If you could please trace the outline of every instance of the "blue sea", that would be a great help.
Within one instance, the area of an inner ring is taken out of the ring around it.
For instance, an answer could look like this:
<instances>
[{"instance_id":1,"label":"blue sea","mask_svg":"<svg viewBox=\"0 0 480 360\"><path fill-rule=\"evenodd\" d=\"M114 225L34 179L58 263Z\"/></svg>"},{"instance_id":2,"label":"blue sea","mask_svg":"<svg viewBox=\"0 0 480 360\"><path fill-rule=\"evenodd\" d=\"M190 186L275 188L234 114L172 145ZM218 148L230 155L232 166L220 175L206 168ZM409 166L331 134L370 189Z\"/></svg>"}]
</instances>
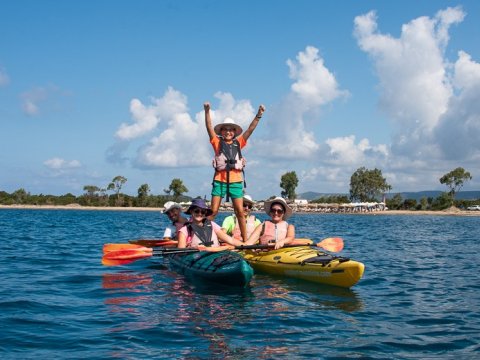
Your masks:
<instances>
[{"instance_id":1,"label":"blue sea","mask_svg":"<svg viewBox=\"0 0 480 360\"><path fill-rule=\"evenodd\" d=\"M0 216L0 358L5 359L247 359L300 359L307 358L330 359L350 358L373 359L472 359L480 357L480 217L438 216L294 215L291 221L296 225L297 237L307 237L317 240L330 236L342 236L346 244L341 254L366 264L364 278L351 290L256 274L248 288L243 289L215 287L192 283L168 268L161 258L142 260L123 267L103 267L101 261L103 243L126 243L129 239L162 237L167 218L157 212L56 210L1 210Z\"/></svg>"}]
</instances>

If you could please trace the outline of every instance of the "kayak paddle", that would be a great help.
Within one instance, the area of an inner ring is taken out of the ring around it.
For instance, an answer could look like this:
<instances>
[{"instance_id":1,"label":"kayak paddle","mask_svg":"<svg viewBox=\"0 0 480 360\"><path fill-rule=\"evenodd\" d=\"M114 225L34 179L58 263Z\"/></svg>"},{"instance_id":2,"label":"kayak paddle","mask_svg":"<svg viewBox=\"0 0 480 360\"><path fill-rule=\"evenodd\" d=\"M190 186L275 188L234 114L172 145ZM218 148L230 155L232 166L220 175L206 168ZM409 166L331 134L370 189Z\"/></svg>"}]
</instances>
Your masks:
<instances>
[{"instance_id":1,"label":"kayak paddle","mask_svg":"<svg viewBox=\"0 0 480 360\"><path fill-rule=\"evenodd\" d=\"M124 265L131 263L137 260L148 258L154 256L160 256L176 254L187 254L201 251L199 249L189 248L166 248L155 250L149 248L143 247L145 248L128 249L120 250L116 250L105 253L102 258L102 264L107 266L111 266ZM219 247L223 250L230 249L230 247Z\"/></svg>"},{"instance_id":2,"label":"kayak paddle","mask_svg":"<svg viewBox=\"0 0 480 360\"><path fill-rule=\"evenodd\" d=\"M263 245L244 245L235 247L230 245L215 247L206 247L200 245L198 249L186 248L169 248L155 249L133 244L104 244L104 255L102 258L102 265L111 266L125 265L133 262L137 260L148 258L154 256L173 254L185 254L202 251L208 251L212 252L236 249L240 250L255 249L265 249L272 248L275 244ZM326 238L316 244L308 239L295 239L294 243L285 245L285 247L306 246L311 245L316 246L331 252L338 252L343 249L344 243L342 238L334 237L336 238Z\"/></svg>"},{"instance_id":3,"label":"kayak paddle","mask_svg":"<svg viewBox=\"0 0 480 360\"><path fill-rule=\"evenodd\" d=\"M324 249L331 252L340 252L344 247L343 239L338 237L330 237L324 239L316 244L314 244L312 240L308 239L295 239L292 243L288 244L292 246L313 245ZM103 253L105 254L112 251L123 250L141 249L145 251L152 251L152 248L144 246L137 244L129 243L131 244L105 244L103 247ZM152 245L155 247L161 247L166 245L171 246L178 243L174 241L168 242L166 240L165 245ZM209 248L211 252L213 248ZM220 251L226 250L222 248Z\"/></svg>"}]
</instances>

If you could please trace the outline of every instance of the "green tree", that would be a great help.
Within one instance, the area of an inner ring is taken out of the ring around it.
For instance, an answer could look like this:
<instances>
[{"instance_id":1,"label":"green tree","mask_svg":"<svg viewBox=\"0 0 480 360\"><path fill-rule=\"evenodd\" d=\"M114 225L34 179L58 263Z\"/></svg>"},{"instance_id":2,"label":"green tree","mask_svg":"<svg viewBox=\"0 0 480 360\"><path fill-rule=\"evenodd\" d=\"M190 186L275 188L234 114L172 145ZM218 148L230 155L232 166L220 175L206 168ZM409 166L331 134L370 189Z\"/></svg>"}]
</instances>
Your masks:
<instances>
[{"instance_id":1,"label":"green tree","mask_svg":"<svg viewBox=\"0 0 480 360\"><path fill-rule=\"evenodd\" d=\"M455 199L455 195L463 186L465 182L472 179L472 177L470 173L461 167L459 167L443 175L439 180L441 184L447 185L450 189L449 193L448 193L451 197L451 205Z\"/></svg>"},{"instance_id":2,"label":"green tree","mask_svg":"<svg viewBox=\"0 0 480 360\"><path fill-rule=\"evenodd\" d=\"M141 206L145 205L146 201L148 198L150 190L150 188L148 184L142 184L138 189L138 199L139 203Z\"/></svg>"},{"instance_id":3,"label":"green tree","mask_svg":"<svg viewBox=\"0 0 480 360\"><path fill-rule=\"evenodd\" d=\"M282 175L281 180L280 186L283 190L281 193L282 197L287 198L293 201L296 197L295 190L298 185L298 179L296 174L295 171L291 171L286 173Z\"/></svg>"},{"instance_id":4,"label":"green tree","mask_svg":"<svg viewBox=\"0 0 480 360\"><path fill-rule=\"evenodd\" d=\"M83 190L87 193L84 195L86 195L91 198L95 196L100 190L100 188L94 185L85 185L83 188Z\"/></svg>"},{"instance_id":5,"label":"green tree","mask_svg":"<svg viewBox=\"0 0 480 360\"><path fill-rule=\"evenodd\" d=\"M423 196L420 201L420 209L422 210L426 210L428 207L428 201L427 197Z\"/></svg>"},{"instance_id":6,"label":"green tree","mask_svg":"<svg viewBox=\"0 0 480 360\"><path fill-rule=\"evenodd\" d=\"M94 198L98 196L98 191L99 193L100 189L98 186L92 185L85 185L83 189L85 192L84 196L87 204L90 205L94 199Z\"/></svg>"},{"instance_id":7,"label":"green tree","mask_svg":"<svg viewBox=\"0 0 480 360\"><path fill-rule=\"evenodd\" d=\"M174 178L169 186L168 190L168 194L173 193L174 200L177 201L178 197L179 197L184 193L189 191L184 184L182 180L178 178Z\"/></svg>"},{"instance_id":8,"label":"green tree","mask_svg":"<svg viewBox=\"0 0 480 360\"><path fill-rule=\"evenodd\" d=\"M406 210L414 210L416 208L417 204L417 200L415 199L405 199L403 203L403 208Z\"/></svg>"},{"instance_id":9,"label":"green tree","mask_svg":"<svg viewBox=\"0 0 480 360\"><path fill-rule=\"evenodd\" d=\"M403 203L403 199L401 195L402 194L396 193L391 199L387 199L386 202L386 206L391 210L396 210L400 209Z\"/></svg>"},{"instance_id":10,"label":"green tree","mask_svg":"<svg viewBox=\"0 0 480 360\"><path fill-rule=\"evenodd\" d=\"M28 197L31 195L25 189L21 188L19 189L18 189L12 193L12 196L16 204L27 204L28 202L27 203Z\"/></svg>"},{"instance_id":11,"label":"green tree","mask_svg":"<svg viewBox=\"0 0 480 360\"><path fill-rule=\"evenodd\" d=\"M114 177L111 183L107 186L107 190L112 190L115 192L117 205L121 205L120 197L120 193L121 189L123 186L127 181L128 180L124 177L119 175L119 176Z\"/></svg>"},{"instance_id":12,"label":"green tree","mask_svg":"<svg viewBox=\"0 0 480 360\"><path fill-rule=\"evenodd\" d=\"M361 167L352 174L350 181L350 199L353 200L357 199L362 202L372 201L376 201L379 196L392 189L392 187L387 183L380 170L376 168L373 170L369 170L364 167Z\"/></svg>"},{"instance_id":13,"label":"green tree","mask_svg":"<svg viewBox=\"0 0 480 360\"><path fill-rule=\"evenodd\" d=\"M447 192L442 192L437 198L433 199L431 207L434 210L443 210L451 206L452 204L452 200L451 196L452 195Z\"/></svg>"}]
</instances>

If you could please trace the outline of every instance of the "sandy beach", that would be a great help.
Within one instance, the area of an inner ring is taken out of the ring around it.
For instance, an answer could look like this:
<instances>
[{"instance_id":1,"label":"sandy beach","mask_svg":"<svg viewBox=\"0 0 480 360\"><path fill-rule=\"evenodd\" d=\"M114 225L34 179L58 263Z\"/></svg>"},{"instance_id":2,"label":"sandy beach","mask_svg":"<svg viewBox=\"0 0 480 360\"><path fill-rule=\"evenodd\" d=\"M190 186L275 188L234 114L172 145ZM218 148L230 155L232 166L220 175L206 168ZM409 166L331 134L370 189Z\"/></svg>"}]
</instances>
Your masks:
<instances>
[{"instance_id":1,"label":"sandy beach","mask_svg":"<svg viewBox=\"0 0 480 360\"><path fill-rule=\"evenodd\" d=\"M420 210L416 211L406 210L391 210L371 212L339 213L336 214L351 215L369 216L386 215L415 215L424 216L428 215L441 216L480 216L480 211L468 211L455 208L451 208L440 211ZM164 208L140 207L101 207L83 206L76 204L69 205L62 206L44 205L0 205L0 209L44 209L53 210L57 209L68 210L79 210L116 211L148 211L161 212ZM312 212L308 212L309 214L328 215L328 213ZM232 211L224 210L228 212Z\"/></svg>"}]
</instances>

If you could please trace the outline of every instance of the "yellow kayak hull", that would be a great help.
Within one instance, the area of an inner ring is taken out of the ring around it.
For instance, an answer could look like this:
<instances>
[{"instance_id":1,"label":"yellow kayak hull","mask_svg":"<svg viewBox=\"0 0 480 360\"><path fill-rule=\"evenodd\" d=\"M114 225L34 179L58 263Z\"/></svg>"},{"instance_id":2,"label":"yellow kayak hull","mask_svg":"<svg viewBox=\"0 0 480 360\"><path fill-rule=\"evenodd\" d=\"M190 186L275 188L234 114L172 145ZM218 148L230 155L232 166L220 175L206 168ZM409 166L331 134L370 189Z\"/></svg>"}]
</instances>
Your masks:
<instances>
[{"instance_id":1,"label":"yellow kayak hull","mask_svg":"<svg viewBox=\"0 0 480 360\"><path fill-rule=\"evenodd\" d=\"M312 282L348 288L354 285L362 278L365 267L363 263L351 260L346 258L333 256L325 253L317 249L306 246L300 246L298 247L288 247L276 250L263 251L247 250L241 252L242 255L253 268L256 272L287 277L300 279Z\"/></svg>"}]
</instances>

